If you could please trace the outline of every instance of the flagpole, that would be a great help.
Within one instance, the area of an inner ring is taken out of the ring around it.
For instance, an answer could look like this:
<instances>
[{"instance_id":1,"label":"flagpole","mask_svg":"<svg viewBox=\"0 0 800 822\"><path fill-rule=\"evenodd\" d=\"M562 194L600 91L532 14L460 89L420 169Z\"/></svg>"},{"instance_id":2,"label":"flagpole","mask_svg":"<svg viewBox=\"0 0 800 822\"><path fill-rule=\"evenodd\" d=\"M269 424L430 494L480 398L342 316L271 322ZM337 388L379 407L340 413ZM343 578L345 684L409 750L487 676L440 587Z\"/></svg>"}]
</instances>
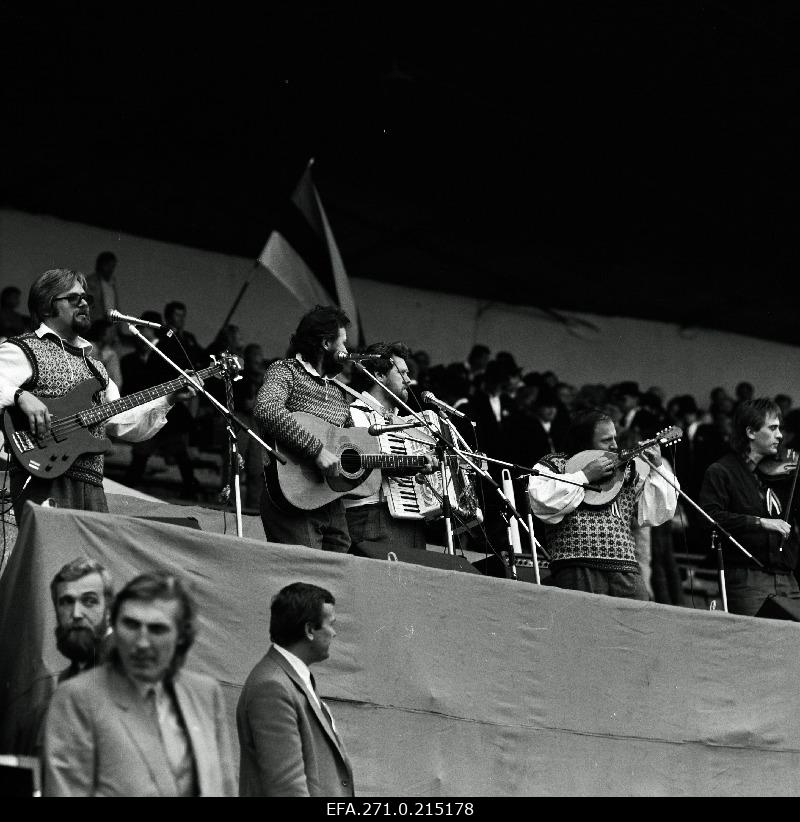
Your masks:
<instances>
[{"instance_id":1,"label":"flagpole","mask_svg":"<svg viewBox=\"0 0 800 822\"><path fill-rule=\"evenodd\" d=\"M239 292L232 305L221 327L223 331L228 325L251 281L254 272L257 268L259 264L257 259L250 270L246 279L242 285Z\"/></svg>"}]
</instances>

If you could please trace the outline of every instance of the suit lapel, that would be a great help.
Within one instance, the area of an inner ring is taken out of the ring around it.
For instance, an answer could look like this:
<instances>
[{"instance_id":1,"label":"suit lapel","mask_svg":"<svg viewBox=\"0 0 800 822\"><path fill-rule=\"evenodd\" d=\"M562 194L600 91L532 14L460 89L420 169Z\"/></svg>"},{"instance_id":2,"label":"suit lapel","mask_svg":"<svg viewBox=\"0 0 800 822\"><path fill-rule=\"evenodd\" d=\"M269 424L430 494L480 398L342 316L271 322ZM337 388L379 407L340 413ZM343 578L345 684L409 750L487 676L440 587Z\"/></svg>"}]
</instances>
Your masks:
<instances>
[{"instance_id":1,"label":"suit lapel","mask_svg":"<svg viewBox=\"0 0 800 822\"><path fill-rule=\"evenodd\" d=\"M303 694L310 708L320 724L336 747L343 759L347 762L347 757L337 733L334 730L331 723L300 677L291 665L280 652L270 648L267 655L280 667Z\"/></svg>"},{"instance_id":2,"label":"suit lapel","mask_svg":"<svg viewBox=\"0 0 800 822\"><path fill-rule=\"evenodd\" d=\"M210 795L214 793L213 786L215 782L213 770L213 758L209 758L208 753L216 750L216 740L209 740L203 732L207 719L202 717L193 694L180 674L173 679L173 686L176 699L190 743L190 752L194 759L198 783L197 787L200 795Z\"/></svg>"},{"instance_id":3,"label":"suit lapel","mask_svg":"<svg viewBox=\"0 0 800 822\"><path fill-rule=\"evenodd\" d=\"M177 796L177 787L167 760L157 721L150 715L144 702L133 683L109 665L109 688L112 699L121 710L120 720L140 754L161 796Z\"/></svg>"}]
</instances>

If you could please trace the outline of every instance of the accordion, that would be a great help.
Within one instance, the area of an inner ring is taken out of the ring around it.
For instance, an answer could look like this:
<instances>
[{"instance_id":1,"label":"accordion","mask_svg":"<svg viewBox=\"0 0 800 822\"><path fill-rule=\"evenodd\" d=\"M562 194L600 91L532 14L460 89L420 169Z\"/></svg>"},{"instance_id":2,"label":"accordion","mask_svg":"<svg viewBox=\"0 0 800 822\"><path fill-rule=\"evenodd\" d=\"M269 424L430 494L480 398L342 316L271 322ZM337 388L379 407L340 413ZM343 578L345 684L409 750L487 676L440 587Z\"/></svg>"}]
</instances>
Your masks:
<instances>
[{"instance_id":1,"label":"accordion","mask_svg":"<svg viewBox=\"0 0 800 822\"><path fill-rule=\"evenodd\" d=\"M443 516L442 504L443 500L441 471L430 474L418 474L414 476L383 476L382 490L392 516L396 518L433 520ZM474 470L465 460L453 456L448 462L448 493L453 519L465 528L481 522L483 517L476 498ZM413 456L432 452L435 442L431 434L424 428L415 428L404 431L385 433L378 435L379 446L382 453ZM444 431L440 419L433 411L427 410L421 412L428 424L435 428L448 441L452 441L452 433L447 422Z\"/></svg>"}]
</instances>

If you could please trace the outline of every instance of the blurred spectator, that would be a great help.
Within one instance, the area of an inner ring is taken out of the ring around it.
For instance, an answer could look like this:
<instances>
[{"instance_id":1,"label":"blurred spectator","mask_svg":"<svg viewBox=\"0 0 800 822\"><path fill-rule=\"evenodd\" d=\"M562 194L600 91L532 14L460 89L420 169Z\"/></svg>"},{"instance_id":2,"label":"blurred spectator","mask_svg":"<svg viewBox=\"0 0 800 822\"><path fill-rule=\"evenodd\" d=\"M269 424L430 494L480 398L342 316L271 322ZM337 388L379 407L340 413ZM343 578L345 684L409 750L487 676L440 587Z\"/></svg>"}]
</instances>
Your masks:
<instances>
[{"instance_id":1,"label":"blurred spectator","mask_svg":"<svg viewBox=\"0 0 800 822\"><path fill-rule=\"evenodd\" d=\"M775 402L780 409L782 417L785 419L792 407L793 402L791 397L789 395L780 393L775 396Z\"/></svg>"},{"instance_id":2,"label":"blurred spectator","mask_svg":"<svg viewBox=\"0 0 800 822\"><path fill-rule=\"evenodd\" d=\"M601 384L584 384L578 391L575 397L573 412L601 408L605 410L605 406L610 405L608 388ZM618 407L614 420L616 425L621 417Z\"/></svg>"},{"instance_id":3,"label":"blurred spectator","mask_svg":"<svg viewBox=\"0 0 800 822\"><path fill-rule=\"evenodd\" d=\"M781 459L785 459L788 451L800 452L800 409L795 409L789 411L783 419L782 425L782 429L784 436L780 446L779 455Z\"/></svg>"},{"instance_id":4,"label":"blurred spectator","mask_svg":"<svg viewBox=\"0 0 800 822\"><path fill-rule=\"evenodd\" d=\"M167 303L164 309L164 322L170 329L162 329L159 333L159 346L162 351L179 366L185 370L191 362L191 368L203 367L207 364L208 358L192 333L185 330L187 311L186 305L178 300ZM161 359L156 366L160 373L159 383L170 380L177 376L177 372L165 361ZM167 333L171 330L172 334Z\"/></svg>"},{"instance_id":5,"label":"blurred spectator","mask_svg":"<svg viewBox=\"0 0 800 822\"><path fill-rule=\"evenodd\" d=\"M736 385L735 392L736 404L743 402L752 400L754 397L754 387L750 382L742 381Z\"/></svg>"},{"instance_id":6,"label":"blurred spectator","mask_svg":"<svg viewBox=\"0 0 800 822\"><path fill-rule=\"evenodd\" d=\"M564 382L559 382L555 388L556 393L561 406L567 414L571 414L574 408L577 394L577 390L574 386Z\"/></svg>"},{"instance_id":7,"label":"blurred spectator","mask_svg":"<svg viewBox=\"0 0 800 822\"><path fill-rule=\"evenodd\" d=\"M490 350L487 346L480 344L475 344L472 348L465 364L470 378L474 386L475 379L483 374L490 360Z\"/></svg>"},{"instance_id":8,"label":"blurred spectator","mask_svg":"<svg viewBox=\"0 0 800 822\"><path fill-rule=\"evenodd\" d=\"M30 318L19 313L17 309L21 301L21 290L14 286L7 286L0 293L0 341L6 338L21 335L30 329Z\"/></svg>"},{"instance_id":9,"label":"blurred spectator","mask_svg":"<svg viewBox=\"0 0 800 822\"><path fill-rule=\"evenodd\" d=\"M413 378L416 382L418 392L425 390L429 390L429 372L431 365L430 357L427 351L421 350L414 352L411 358L415 364L415 373Z\"/></svg>"},{"instance_id":10,"label":"blurred spectator","mask_svg":"<svg viewBox=\"0 0 800 822\"><path fill-rule=\"evenodd\" d=\"M633 381L625 381L618 384L612 388L612 401L616 403L622 412L622 416L620 421L620 425L623 430L629 428L639 408L640 390L637 382Z\"/></svg>"},{"instance_id":11,"label":"blurred spectator","mask_svg":"<svg viewBox=\"0 0 800 822\"><path fill-rule=\"evenodd\" d=\"M177 464L182 482L181 495L187 499L196 499L199 489L188 448L189 435L195 426L194 418L185 401L178 401L167 414L167 424L151 439L135 444L132 450L132 460L125 477L125 483L131 487L136 487L141 483L149 458L153 453L160 452L168 465ZM179 373L138 339L134 343L135 351L123 357L123 378L127 374L133 384L126 384L126 392L130 393L178 378ZM174 340L162 333L159 339L159 345L184 371L188 367L183 354ZM182 303L169 303L167 307L173 322L177 319L182 327L186 309ZM192 335L185 336L184 345L189 341L187 353L194 352L195 357L202 359L203 355ZM155 312L149 311L142 314L142 318L160 323L160 316ZM141 331L150 339L153 335L153 331L142 327Z\"/></svg>"},{"instance_id":12,"label":"blurred spectator","mask_svg":"<svg viewBox=\"0 0 800 822\"><path fill-rule=\"evenodd\" d=\"M138 337L134 337L133 344L134 350L123 356L120 361L120 366L125 395L136 393L158 384L155 370L149 365L151 359L159 359L149 346ZM162 320L160 313L156 311L148 310L141 313L141 319L161 324ZM154 343L157 338L156 331L146 326L140 326L139 330L142 336Z\"/></svg>"},{"instance_id":13,"label":"blurred spectator","mask_svg":"<svg viewBox=\"0 0 800 822\"><path fill-rule=\"evenodd\" d=\"M113 309L120 310L117 283L114 275L118 260L111 251L104 251L99 254L96 260L94 272L86 277L86 291L94 297L94 304L92 308L92 317L96 320L106 318L107 312Z\"/></svg>"},{"instance_id":14,"label":"blurred spectator","mask_svg":"<svg viewBox=\"0 0 800 822\"><path fill-rule=\"evenodd\" d=\"M205 355L208 357L226 352L241 356L243 352L243 346L239 326L234 324L229 324L225 328L220 330L210 345L205 350Z\"/></svg>"},{"instance_id":15,"label":"blurred spectator","mask_svg":"<svg viewBox=\"0 0 800 822\"><path fill-rule=\"evenodd\" d=\"M94 343L94 355L103 362L110 377L122 391L124 383L121 369L119 356L114 346L115 338L114 324L110 320L104 319L98 319L93 322L87 335L88 340Z\"/></svg>"},{"instance_id":16,"label":"blurred spectator","mask_svg":"<svg viewBox=\"0 0 800 822\"><path fill-rule=\"evenodd\" d=\"M555 423L558 412L558 401L554 392L547 388L540 389L535 386L524 386L517 391L515 408L508 418L507 431L509 442L509 452L511 460L526 467L532 467L546 454L559 452L563 449L564 432L559 430Z\"/></svg>"}]
</instances>

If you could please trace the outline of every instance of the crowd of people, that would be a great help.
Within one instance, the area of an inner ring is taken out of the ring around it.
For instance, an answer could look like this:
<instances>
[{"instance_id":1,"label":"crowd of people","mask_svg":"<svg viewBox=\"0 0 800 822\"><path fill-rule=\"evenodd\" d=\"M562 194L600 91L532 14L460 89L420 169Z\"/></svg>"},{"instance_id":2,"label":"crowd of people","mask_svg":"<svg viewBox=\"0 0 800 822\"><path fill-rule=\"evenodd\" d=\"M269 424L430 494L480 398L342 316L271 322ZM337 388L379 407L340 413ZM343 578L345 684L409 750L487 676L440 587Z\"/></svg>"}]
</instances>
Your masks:
<instances>
[{"instance_id":1,"label":"crowd of people","mask_svg":"<svg viewBox=\"0 0 800 822\"><path fill-rule=\"evenodd\" d=\"M674 554L676 522L688 548L703 550L713 521L722 544L730 612L754 617L769 596L799 599L797 530L789 481L796 459L798 414L789 396L756 397L753 385L741 381L732 395L715 387L705 409L690 394L669 398L655 385L643 391L635 381L574 387L551 372L523 372L512 354L475 345L464 362L432 366L428 355L400 341L374 343L356 355L348 345L349 317L336 306L318 306L301 317L285 355L266 362L259 345L243 345L237 328L229 324L206 349L186 329L187 305L173 300L162 312L144 311L142 333L177 362L195 370L224 350L242 357L242 378L230 386L233 410L271 444L269 453L243 434L240 443L249 502L259 508L267 540L322 550L357 553L369 547L403 552L425 549L448 506L431 519L412 506L398 513L396 494L416 502L466 463L482 513L460 530L458 547L508 556L508 525L515 513L498 485L504 466L517 475L515 497L520 508L531 512L550 585L591 594L682 604L682 589ZM45 793L53 795L230 795L237 792L231 772L231 748L219 684L181 669L196 630L196 605L182 580L153 572L133 578L116 596L105 568L78 557L52 580L58 649L71 663L55 680L53 699L24 718L25 751L43 756ZM148 458L159 449L178 463L187 492L194 490L188 438L204 436L203 420L217 419L189 385L153 390L176 375L137 335L129 342L92 307L118 307L113 255L103 253L91 278L67 268L45 271L29 288L29 319L19 313L19 290L2 291L4 341L0 343L0 405L18 425L9 471L11 504L19 518L25 501L107 513L103 489L105 434L134 441L128 481L140 485ZM239 795L353 795L353 771L330 712L318 695L309 666L326 658L335 632L334 596L327 590L300 582L286 587L272 600L269 650L253 670L238 699ZM39 451L86 427L90 436L61 474L47 476ZM415 446L399 454L375 448L375 437L400 435ZM91 384L79 415L56 415L53 409ZM363 444L370 464L343 456ZM112 415L103 408L145 391Z\"/></svg>"}]
</instances>

